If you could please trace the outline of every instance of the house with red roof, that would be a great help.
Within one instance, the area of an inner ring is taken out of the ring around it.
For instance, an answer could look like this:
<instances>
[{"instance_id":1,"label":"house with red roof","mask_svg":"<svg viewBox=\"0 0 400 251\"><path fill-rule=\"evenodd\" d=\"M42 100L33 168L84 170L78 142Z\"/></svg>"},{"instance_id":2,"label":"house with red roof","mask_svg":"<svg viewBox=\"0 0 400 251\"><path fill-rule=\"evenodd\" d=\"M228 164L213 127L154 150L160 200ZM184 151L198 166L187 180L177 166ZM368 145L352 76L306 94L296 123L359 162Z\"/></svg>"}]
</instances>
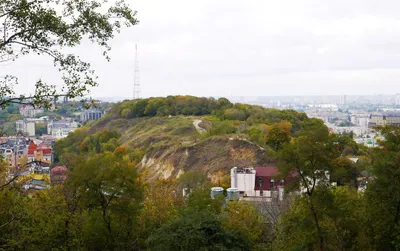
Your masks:
<instances>
[{"instance_id":1,"label":"house with red roof","mask_svg":"<svg viewBox=\"0 0 400 251\"><path fill-rule=\"evenodd\" d=\"M278 187L283 187L291 182L295 176L277 179L280 174L279 170L274 166L266 166L264 167L257 167L255 168L256 172L256 181L255 190L276 190L280 188Z\"/></svg>"},{"instance_id":2,"label":"house with red roof","mask_svg":"<svg viewBox=\"0 0 400 251\"><path fill-rule=\"evenodd\" d=\"M27 158L28 156L28 161L39 161L47 163L51 165L53 160L53 157L52 150L49 146L45 144L41 144L37 145L32 141L31 140L28 147Z\"/></svg>"},{"instance_id":3,"label":"house with red roof","mask_svg":"<svg viewBox=\"0 0 400 251\"><path fill-rule=\"evenodd\" d=\"M271 165L271 166L258 167L254 168L241 168L235 167L231 169L231 188L237 188L243 197L270 197L272 191L278 191L282 194L284 186L288 184L292 181L292 177L284 178L285 179L278 178L280 173L276 167Z\"/></svg>"},{"instance_id":4,"label":"house with red roof","mask_svg":"<svg viewBox=\"0 0 400 251\"><path fill-rule=\"evenodd\" d=\"M66 166L57 166L53 168L52 168L50 172L50 176L51 184L54 185L59 185L64 183L64 182L68 177L68 168L67 170Z\"/></svg>"},{"instance_id":5,"label":"house with red roof","mask_svg":"<svg viewBox=\"0 0 400 251\"><path fill-rule=\"evenodd\" d=\"M257 167L255 168L256 172L255 190L270 190L277 189L277 185L284 186L284 180L279 180L274 177L279 176L279 172L275 166L267 166L265 167Z\"/></svg>"}]
</instances>

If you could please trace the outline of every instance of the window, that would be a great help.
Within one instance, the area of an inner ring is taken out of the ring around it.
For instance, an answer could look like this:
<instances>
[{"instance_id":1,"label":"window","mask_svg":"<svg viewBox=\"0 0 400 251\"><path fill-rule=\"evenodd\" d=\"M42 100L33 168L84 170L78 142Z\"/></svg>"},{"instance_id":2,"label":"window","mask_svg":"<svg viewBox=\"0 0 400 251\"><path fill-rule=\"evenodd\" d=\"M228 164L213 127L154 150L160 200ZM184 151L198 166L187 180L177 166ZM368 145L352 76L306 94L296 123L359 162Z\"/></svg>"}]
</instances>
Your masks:
<instances>
[{"instance_id":1,"label":"window","mask_svg":"<svg viewBox=\"0 0 400 251\"><path fill-rule=\"evenodd\" d=\"M280 186L284 186L284 180L280 180Z\"/></svg>"},{"instance_id":2,"label":"window","mask_svg":"<svg viewBox=\"0 0 400 251\"><path fill-rule=\"evenodd\" d=\"M257 182L259 187L262 187L263 183L263 179L262 178L258 178L258 181Z\"/></svg>"},{"instance_id":3,"label":"window","mask_svg":"<svg viewBox=\"0 0 400 251\"><path fill-rule=\"evenodd\" d=\"M272 189L274 186L274 181L272 178L270 181L270 188Z\"/></svg>"}]
</instances>

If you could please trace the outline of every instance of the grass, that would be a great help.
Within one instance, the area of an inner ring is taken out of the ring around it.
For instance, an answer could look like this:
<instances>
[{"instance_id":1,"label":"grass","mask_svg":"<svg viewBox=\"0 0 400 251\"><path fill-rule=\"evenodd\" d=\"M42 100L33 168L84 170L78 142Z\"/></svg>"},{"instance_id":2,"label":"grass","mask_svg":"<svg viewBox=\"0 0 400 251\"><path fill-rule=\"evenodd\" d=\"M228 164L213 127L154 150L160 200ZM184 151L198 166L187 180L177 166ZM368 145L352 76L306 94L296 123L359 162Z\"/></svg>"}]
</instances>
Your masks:
<instances>
[{"instance_id":1,"label":"grass","mask_svg":"<svg viewBox=\"0 0 400 251\"><path fill-rule=\"evenodd\" d=\"M235 121L221 121L217 118L213 116L205 116L201 117L191 116L174 116L172 117L158 117L144 118L124 119L106 118L93 127L102 128L100 127L119 131L122 135L118 142L131 149L146 148L147 158L151 158L155 161L149 171L154 168L152 175L159 175L155 169L168 164L172 165L177 170L196 170L212 174L221 171L228 174L230 169L234 164L247 165L251 165L264 162L265 153L256 146L236 138L248 138L241 133L247 129L245 122ZM208 133L200 134L195 128L193 124L195 119L200 119L204 121L199 125L203 128L208 129ZM235 138L231 141L229 138Z\"/></svg>"}]
</instances>

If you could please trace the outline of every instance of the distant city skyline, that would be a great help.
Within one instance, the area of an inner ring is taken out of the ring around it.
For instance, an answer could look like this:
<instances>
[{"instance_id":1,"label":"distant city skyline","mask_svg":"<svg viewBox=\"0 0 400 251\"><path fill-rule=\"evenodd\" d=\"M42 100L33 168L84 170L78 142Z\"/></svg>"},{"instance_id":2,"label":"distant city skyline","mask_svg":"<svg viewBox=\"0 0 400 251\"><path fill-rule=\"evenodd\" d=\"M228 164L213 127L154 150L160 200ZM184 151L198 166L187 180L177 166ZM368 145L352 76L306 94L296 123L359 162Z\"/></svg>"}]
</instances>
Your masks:
<instances>
[{"instance_id":1,"label":"distant city skyline","mask_svg":"<svg viewBox=\"0 0 400 251\"><path fill-rule=\"evenodd\" d=\"M398 94L389 94L367 95L304 95L282 96L224 96L233 102L239 102L253 104L259 104L265 102L274 102L291 103L300 102L311 103L315 102L320 103L334 103L339 104L366 103L377 104L381 103L384 104L393 104L400 105L400 93ZM93 97L91 98L109 102L117 102L125 100L129 100L133 97ZM223 96L206 96L204 97L212 97L217 99Z\"/></svg>"},{"instance_id":2,"label":"distant city skyline","mask_svg":"<svg viewBox=\"0 0 400 251\"><path fill-rule=\"evenodd\" d=\"M172 0L128 0L132 8L138 11L139 25L124 30L112 40L111 63L106 63L99 48L84 42L77 48L72 50L91 63L99 77L99 87L92 89L92 97L131 97L133 92L135 43L139 50L142 97L175 95L216 96L253 96L258 95L271 96L304 95L363 95L400 93L400 34L399 1L389 0L382 3L370 0L329 1L310 0L300 1L296 0L280 1L269 0L259 1L222 0L218 1L204 0L200 1ZM60 84L60 74L52 66L52 60L30 55L0 66L0 72L20 76L20 85L16 87L16 91L33 90L35 81L40 78L52 84Z\"/></svg>"}]
</instances>

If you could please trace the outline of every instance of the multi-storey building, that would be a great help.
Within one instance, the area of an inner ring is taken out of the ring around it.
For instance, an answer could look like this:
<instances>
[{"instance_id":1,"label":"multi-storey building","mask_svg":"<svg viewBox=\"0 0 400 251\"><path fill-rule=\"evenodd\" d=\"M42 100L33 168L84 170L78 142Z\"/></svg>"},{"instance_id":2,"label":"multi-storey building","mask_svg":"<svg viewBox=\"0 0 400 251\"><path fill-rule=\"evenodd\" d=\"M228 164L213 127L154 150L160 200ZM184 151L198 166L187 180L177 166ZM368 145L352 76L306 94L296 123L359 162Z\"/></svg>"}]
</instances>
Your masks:
<instances>
[{"instance_id":1,"label":"multi-storey building","mask_svg":"<svg viewBox=\"0 0 400 251\"><path fill-rule=\"evenodd\" d=\"M398 112L397 114L393 113L392 114L388 113L386 114L371 114L369 118L368 127L371 128L375 127L376 126L400 126L400 115Z\"/></svg>"},{"instance_id":2,"label":"multi-storey building","mask_svg":"<svg viewBox=\"0 0 400 251\"><path fill-rule=\"evenodd\" d=\"M19 175L16 181L22 183L23 185L22 187L29 193L36 191L34 190L39 190L48 189L50 186L50 177L49 172L50 168L50 164L44 162L38 161L34 161L27 163L26 167L24 167L9 174L11 179L14 175Z\"/></svg>"},{"instance_id":3,"label":"multi-storey building","mask_svg":"<svg viewBox=\"0 0 400 251\"><path fill-rule=\"evenodd\" d=\"M400 105L400 93L398 93L397 95L396 93L395 101L395 105Z\"/></svg>"},{"instance_id":4,"label":"multi-storey building","mask_svg":"<svg viewBox=\"0 0 400 251\"><path fill-rule=\"evenodd\" d=\"M20 120L16 121L16 133L19 134L26 136L31 136L29 137L35 136L36 130L36 124L39 123L47 123L48 119L48 117L43 117L39 118L27 118Z\"/></svg>"},{"instance_id":5,"label":"multi-storey building","mask_svg":"<svg viewBox=\"0 0 400 251\"><path fill-rule=\"evenodd\" d=\"M100 119L103 115L103 113L99 110L94 109L90 109L82 112L81 117L81 121L83 122L91 120L96 120Z\"/></svg>"},{"instance_id":6,"label":"multi-storey building","mask_svg":"<svg viewBox=\"0 0 400 251\"><path fill-rule=\"evenodd\" d=\"M355 114L351 115L351 120L350 118L351 123L357 126L363 127L366 128L368 127L369 117L371 117L367 114Z\"/></svg>"},{"instance_id":7,"label":"multi-storey building","mask_svg":"<svg viewBox=\"0 0 400 251\"><path fill-rule=\"evenodd\" d=\"M245 168L241 168L235 167L231 169L231 187L237 189L242 197L270 197L272 191L282 191L283 187L291 182L293 180L290 178L280 180L276 180L275 177L279 175L279 172L275 166L266 166L268 167Z\"/></svg>"},{"instance_id":8,"label":"multi-storey building","mask_svg":"<svg viewBox=\"0 0 400 251\"><path fill-rule=\"evenodd\" d=\"M35 136L35 122L23 120L20 120L16 121L16 130L17 134L28 136Z\"/></svg>"},{"instance_id":9,"label":"multi-storey building","mask_svg":"<svg viewBox=\"0 0 400 251\"><path fill-rule=\"evenodd\" d=\"M39 114L44 113L44 109L42 108L35 108L34 106L30 105L20 105L19 110L20 113L23 117L32 118L36 117Z\"/></svg>"},{"instance_id":10,"label":"multi-storey building","mask_svg":"<svg viewBox=\"0 0 400 251\"><path fill-rule=\"evenodd\" d=\"M66 120L62 120L60 121L50 121L47 126L47 130L48 134L57 139L63 138L68 136L69 133L74 131L75 130L79 127L79 124L76 122L71 120L71 121Z\"/></svg>"},{"instance_id":11,"label":"multi-storey building","mask_svg":"<svg viewBox=\"0 0 400 251\"><path fill-rule=\"evenodd\" d=\"M42 162L47 163L50 165L51 165L53 161L53 157L52 150L46 145L42 144L36 145L32 140L29 145L27 155L28 161L38 161Z\"/></svg>"}]
</instances>

